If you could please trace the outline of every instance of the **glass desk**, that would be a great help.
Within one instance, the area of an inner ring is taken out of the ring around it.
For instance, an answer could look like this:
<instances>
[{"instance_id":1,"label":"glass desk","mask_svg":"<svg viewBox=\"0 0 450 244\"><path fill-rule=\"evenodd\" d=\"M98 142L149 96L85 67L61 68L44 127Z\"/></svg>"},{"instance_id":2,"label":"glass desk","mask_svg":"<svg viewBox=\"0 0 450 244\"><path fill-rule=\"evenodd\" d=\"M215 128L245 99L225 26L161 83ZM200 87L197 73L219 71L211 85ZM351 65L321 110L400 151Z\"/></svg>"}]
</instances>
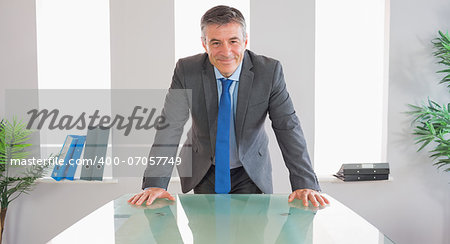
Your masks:
<instances>
[{"instance_id":1,"label":"glass desk","mask_svg":"<svg viewBox=\"0 0 450 244\"><path fill-rule=\"evenodd\" d=\"M176 201L169 201L165 199L157 199L151 206L138 206L130 205L127 201L133 194L128 194L108 203L79 221L48 242L52 244L63 243L122 243L126 244L143 243L280 243L355 243L376 244L393 242L372 225L348 208L328 195L324 194L332 203L325 207L303 207L300 200L296 200L292 203L287 203L288 195L274 195L268 194L256 195L196 195L190 194L176 195Z\"/></svg>"}]
</instances>

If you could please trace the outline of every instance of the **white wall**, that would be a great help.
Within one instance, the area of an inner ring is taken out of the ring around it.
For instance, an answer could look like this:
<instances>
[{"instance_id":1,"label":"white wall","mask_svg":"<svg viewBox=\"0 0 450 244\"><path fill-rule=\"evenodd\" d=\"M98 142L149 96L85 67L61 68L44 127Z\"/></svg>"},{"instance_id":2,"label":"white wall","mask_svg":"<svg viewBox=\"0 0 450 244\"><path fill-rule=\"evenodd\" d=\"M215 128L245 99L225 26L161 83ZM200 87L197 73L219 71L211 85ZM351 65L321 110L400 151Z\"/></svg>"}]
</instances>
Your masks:
<instances>
[{"instance_id":1,"label":"white wall","mask_svg":"<svg viewBox=\"0 0 450 244\"><path fill-rule=\"evenodd\" d=\"M410 134L410 118L401 113L406 110L406 103L419 103L426 100L428 96L441 103L450 103L449 90L442 85L436 83L443 77L434 73L443 67L436 65L436 59L431 55L432 49L431 39L437 37L437 31L442 30L446 32L450 30L450 2L445 0L419 1L396 0L391 2L390 82L389 99L388 159L392 164L396 179L392 187L389 198L400 198L408 208L402 207L397 207L390 209L397 218L386 224L393 239L403 243L450 243L450 234L449 230L450 222L450 174L435 170L425 152L416 153L417 146L412 146L413 138Z\"/></svg>"},{"instance_id":2,"label":"white wall","mask_svg":"<svg viewBox=\"0 0 450 244\"><path fill-rule=\"evenodd\" d=\"M4 89L17 89L23 87L30 88L37 88L37 65L36 42L36 23L34 1L26 0L11 1L5 0L0 0L0 84L0 97L3 98L5 96ZM4 105L2 100L0 104L0 114L4 114L5 110Z\"/></svg>"},{"instance_id":3,"label":"white wall","mask_svg":"<svg viewBox=\"0 0 450 244\"><path fill-rule=\"evenodd\" d=\"M1 0L0 3L0 99L0 115L4 116L6 112L5 107L5 89L18 89L22 88L37 89L37 63L36 40L36 22L34 1L26 0L11 1L7 0Z\"/></svg>"},{"instance_id":4,"label":"white wall","mask_svg":"<svg viewBox=\"0 0 450 244\"><path fill-rule=\"evenodd\" d=\"M259 54L278 59L282 64L287 87L298 116L300 120L306 139L308 147L308 151L312 160L314 159L314 68L315 61L314 52L314 42L315 38L314 31L315 13L314 0L298 1L294 0L284 1L281 3L271 0L250 0L251 35L249 37L252 43L251 50ZM289 193L291 189L288 177L288 172L284 162L269 120L267 118L266 125L266 130L269 136L269 147L273 167L274 193Z\"/></svg>"},{"instance_id":5,"label":"white wall","mask_svg":"<svg viewBox=\"0 0 450 244\"><path fill-rule=\"evenodd\" d=\"M388 156L394 181L387 183L360 183L340 184L322 183L323 190L353 209L398 243L450 243L450 238L447 229L450 224L449 175L437 172L424 152L417 153L409 132L409 120L402 112L406 110L406 104L422 100L429 96L443 102L448 101L448 93L436 84L438 77L434 72L438 68L430 53L432 49L430 39L434 37L438 29L448 30L450 22L450 3L446 0L431 0L427 2L416 0L398 0L391 3L391 28ZM44 243L69 226L98 207L119 196L140 189L140 178L122 178L118 184L84 185L38 184L30 196L23 196L12 203L8 211L5 233L6 243ZM168 1L128 1L125 7L123 1L111 0L111 35L121 39L112 40L112 88L137 88L147 83L151 73L150 67L165 67L161 70L153 70L155 75L162 81L150 87L167 88L166 78L171 76L173 60L166 59L159 63L145 55L163 55L157 51L139 49L145 45L145 39L129 52L123 49L117 50L122 54L114 56L114 47L131 44L127 38L114 31L128 30L135 34L139 32L145 33L153 28L160 30L158 25L148 19L148 12L158 8L157 15L165 11L170 14ZM1 91L10 86L9 80L21 87L37 88L34 0L1 0L0 5L0 50L7 55L0 55ZM278 58L283 62L289 91L297 90L296 82L313 81L314 60L308 47L313 44L311 28L302 23L291 34L303 40L304 44L293 47L294 41L287 37L287 44L280 35L269 36L266 45L263 40L258 44L256 39L264 35L262 27L252 26L252 50ZM267 23L270 31L285 33L292 30L279 28L267 20L267 16L259 14L271 9L283 18L279 22L291 20L293 16L304 17L306 21L313 16L313 0L300 3L292 1L277 5L268 1L253 1L250 5L256 12L251 13L252 23ZM306 90L306 94L298 93L293 94L294 103L301 118L309 146L312 152L314 124L312 106L303 106L314 100L312 83L302 83L300 87ZM290 186L284 172L274 169L275 191L287 192ZM292 74L299 68L291 63L291 51L306 55L301 57L304 77L298 79ZM272 139L271 148L274 161L280 159L276 143ZM127 86L120 81L131 80L137 82ZM281 40L286 43L278 46L272 44ZM175 56L172 51L166 58ZM273 162L281 166L282 162ZM139 30L135 25L141 25Z\"/></svg>"},{"instance_id":6,"label":"white wall","mask_svg":"<svg viewBox=\"0 0 450 244\"><path fill-rule=\"evenodd\" d=\"M447 88L436 84L443 77L434 73L441 68L436 65L436 59L431 55L432 49L431 39L435 38L439 29L445 31L450 30L450 2L446 0L433 0L429 1L411 0L392 0L391 5L389 85L388 140L387 158L390 163L393 181L388 183L338 184L322 184L323 190L332 195L368 220L397 243L450 243L450 232L448 231L450 224L450 174L437 171L427 156L427 152L418 152L411 135L410 118L403 113L407 110L407 103L419 103L429 97L441 103L449 103L449 94Z\"/></svg>"},{"instance_id":7,"label":"white wall","mask_svg":"<svg viewBox=\"0 0 450 244\"><path fill-rule=\"evenodd\" d=\"M174 67L174 58L175 54L174 45L174 32L173 1L161 0L134 0L128 1L114 0L110 0L111 36L111 89L166 89L169 87Z\"/></svg>"}]
</instances>

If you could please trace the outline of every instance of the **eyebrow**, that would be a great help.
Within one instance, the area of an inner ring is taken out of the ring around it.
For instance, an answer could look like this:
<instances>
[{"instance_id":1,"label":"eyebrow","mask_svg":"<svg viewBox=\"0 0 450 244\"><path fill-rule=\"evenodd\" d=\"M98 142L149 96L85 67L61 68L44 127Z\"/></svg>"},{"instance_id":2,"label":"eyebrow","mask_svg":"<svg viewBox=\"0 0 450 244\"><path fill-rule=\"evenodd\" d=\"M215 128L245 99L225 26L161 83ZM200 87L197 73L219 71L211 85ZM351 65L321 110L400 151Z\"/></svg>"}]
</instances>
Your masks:
<instances>
[{"instance_id":1,"label":"eyebrow","mask_svg":"<svg viewBox=\"0 0 450 244\"><path fill-rule=\"evenodd\" d=\"M216 39L212 39L208 42L213 42L217 41L220 42L220 40Z\"/></svg>"},{"instance_id":2,"label":"eyebrow","mask_svg":"<svg viewBox=\"0 0 450 244\"><path fill-rule=\"evenodd\" d=\"M212 39L208 42L216 42L214 41L222 42L220 40L216 39ZM228 40L239 40L239 37L233 37Z\"/></svg>"}]
</instances>

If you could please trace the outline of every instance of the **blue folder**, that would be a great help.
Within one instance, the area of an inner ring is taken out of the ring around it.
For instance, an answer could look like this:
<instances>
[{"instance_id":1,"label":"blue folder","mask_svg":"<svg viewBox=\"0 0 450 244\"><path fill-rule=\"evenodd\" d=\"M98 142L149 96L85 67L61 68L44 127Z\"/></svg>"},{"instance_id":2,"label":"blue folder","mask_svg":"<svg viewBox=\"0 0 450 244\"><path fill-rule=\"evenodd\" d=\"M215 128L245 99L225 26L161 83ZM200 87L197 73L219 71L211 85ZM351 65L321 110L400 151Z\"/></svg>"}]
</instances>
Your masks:
<instances>
[{"instance_id":1,"label":"blue folder","mask_svg":"<svg viewBox=\"0 0 450 244\"><path fill-rule=\"evenodd\" d=\"M58 157L58 162L55 166L51 175L51 177L57 181L59 181L65 177L65 172L69 161L72 157L75 148L77 144L78 138L70 135L68 135L65 140L64 144ZM64 158L64 160L60 165L60 159L61 159Z\"/></svg>"},{"instance_id":2,"label":"blue folder","mask_svg":"<svg viewBox=\"0 0 450 244\"><path fill-rule=\"evenodd\" d=\"M78 165L77 160L81 158L80 157L82 153L86 139L86 136L76 136L72 135L72 136L77 138L77 142L71 158L66 168L65 178L69 180L73 180Z\"/></svg>"}]
</instances>

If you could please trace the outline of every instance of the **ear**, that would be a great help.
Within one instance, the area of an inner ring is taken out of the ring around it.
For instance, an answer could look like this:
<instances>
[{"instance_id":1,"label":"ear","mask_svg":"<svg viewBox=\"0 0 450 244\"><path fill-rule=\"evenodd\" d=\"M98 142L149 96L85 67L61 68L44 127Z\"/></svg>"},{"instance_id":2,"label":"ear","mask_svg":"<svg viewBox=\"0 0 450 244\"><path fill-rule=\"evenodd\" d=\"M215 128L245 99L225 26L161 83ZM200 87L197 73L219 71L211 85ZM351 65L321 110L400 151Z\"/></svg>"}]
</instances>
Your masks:
<instances>
[{"instance_id":1,"label":"ear","mask_svg":"<svg viewBox=\"0 0 450 244\"><path fill-rule=\"evenodd\" d=\"M202 45L205 50L205 52L209 53L208 52L207 45L206 46L205 39L201 37L201 39Z\"/></svg>"},{"instance_id":2,"label":"ear","mask_svg":"<svg viewBox=\"0 0 450 244\"><path fill-rule=\"evenodd\" d=\"M248 35L249 34L245 33L245 39L244 48L248 47L247 46L248 40Z\"/></svg>"}]
</instances>

